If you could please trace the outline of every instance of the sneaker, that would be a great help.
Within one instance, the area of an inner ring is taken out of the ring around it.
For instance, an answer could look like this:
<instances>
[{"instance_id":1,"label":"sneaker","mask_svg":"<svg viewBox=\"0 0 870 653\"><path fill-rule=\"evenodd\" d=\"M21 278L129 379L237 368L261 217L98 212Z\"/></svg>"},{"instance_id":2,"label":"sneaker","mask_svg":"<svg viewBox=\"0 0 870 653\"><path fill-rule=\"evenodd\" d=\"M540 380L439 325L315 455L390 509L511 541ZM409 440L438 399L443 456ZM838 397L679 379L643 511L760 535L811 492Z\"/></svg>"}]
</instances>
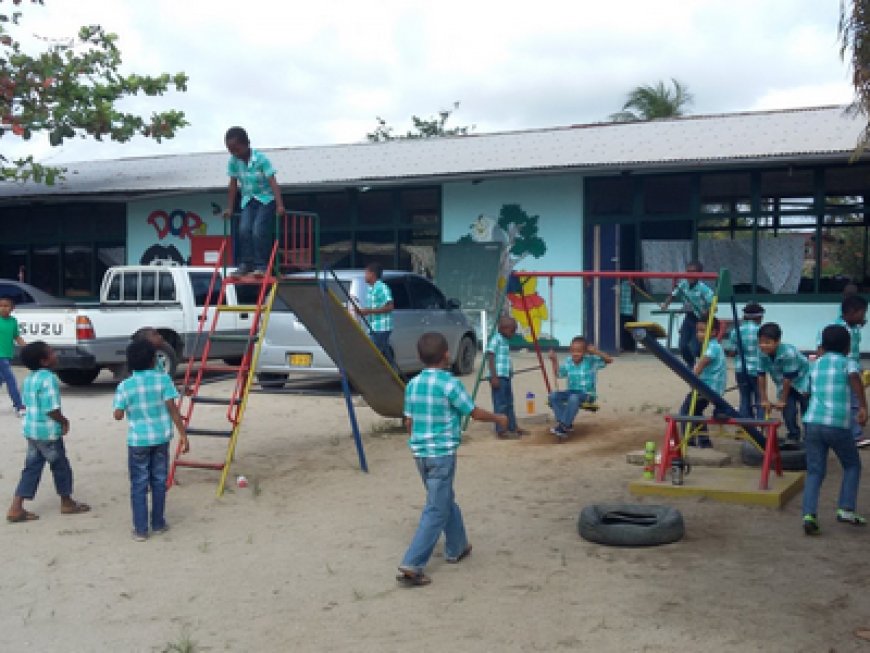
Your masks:
<instances>
[{"instance_id":1,"label":"sneaker","mask_svg":"<svg viewBox=\"0 0 870 653\"><path fill-rule=\"evenodd\" d=\"M566 432L567 433L573 433L574 429L573 425L562 424L561 426L562 430Z\"/></svg>"},{"instance_id":2,"label":"sneaker","mask_svg":"<svg viewBox=\"0 0 870 653\"><path fill-rule=\"evenodd\" d=\"M170 529L169 525L167 524L163 524L165 525L159 528L152 528L152 533L155 534L163 534L169 531Z\"/></svg>"},{"instance_id":3,"label":"sneaker","mask_svg":"<svg viewBox=\"0 0 870 653\"><path fill-rule=\"evenodd\" d=\"M863 438L856 440L856 446L859 448L863 448L869 446L870 446L870 438Z\"/></svg>"},{"instance_id":4,"label":"sneaker","mask_svg":"<svg viewBox=\"0 0 870 653\"><path fill-rule=\"evenodd\" d=\"M820 535L820 528L817 520L815 516L816 515L808 514L803 516L803 528L806 535Z\"/></svg>"},{"instance_id":5,"label":"sneaker","mask_svg":"<svg viewBox=\"0 0 870 653\"><path fill-rule=\"evenodd\" d=\"M558 425L549 429L550 433L560 438L563 438L567 436L567 431L563 428L561 424Z\"/></svg>"},{"instance_id":6,"label":"sneaker","mask_svg":"<svg viewBox=\"0 0 870 653\"><path fill-rule=\"evenodd\" d=\"M266 274L265 270L261 268L257 268L252 272L252 276L260 278L265 276Z\"/></svg>"},{"instance_id":7,"label":"sneaker","mask_svg":"<svg viewBox=\"0 0 870 653\"><path fill-rule=\"evenodd\" d=\"M23 408L13 409L17 417L22 418L26 415L26 408L22 407Z\"/></svg>"},{"instance_id":8,"label":"sneaker","mask_svg":"<svg viewBox=\"0 0 870 653\"><path fill-rule=\"evenodd\" d=\"M131 531L131 536L134 541L138 542L142 542L147 541L148 537L147 533L138 533L135 529Z\"/></svg>"},{"instance_id":9,"label":"sneaker","mask_svg":"<svg viewBox=\"0 0 870 653\"><path fill-rule=\"evenodd\" d=\"M836 515L837 521L857 526L867 526L867 519L851 510L842 509L838 509Z\"/></svg>"}]
</instances>

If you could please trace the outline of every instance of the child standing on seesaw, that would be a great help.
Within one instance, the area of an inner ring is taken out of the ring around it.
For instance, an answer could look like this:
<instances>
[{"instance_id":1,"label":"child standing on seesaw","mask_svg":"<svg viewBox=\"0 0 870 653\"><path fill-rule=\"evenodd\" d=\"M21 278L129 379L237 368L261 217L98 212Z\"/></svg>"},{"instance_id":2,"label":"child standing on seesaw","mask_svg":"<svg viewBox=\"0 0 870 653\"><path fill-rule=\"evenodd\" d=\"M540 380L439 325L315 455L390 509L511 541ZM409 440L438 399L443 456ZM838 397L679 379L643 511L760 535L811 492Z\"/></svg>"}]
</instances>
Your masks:
<instances>
[{"instance_id":1,"label":"child standing on seesaw","mask_svg":"<svg viewBox=\"0 0 870 653\"><path fill-rule=\"evenodd\" d=\"M476 406L460 381L449 372L450 362L447 341L441 333L431 332L422 335L417 344L418 357L426 367L421 373L409 382L406 388L404 410L406 427L410 436L408 442L427 493L427 499L414 537L399 567L398 581L409 586L428 585L432 581L423 571L442 532L445 534L445 558L447 563L458 563L471 553L472 548L467 538L460 508L455 502L453 484L456 466L456 450L461 442L461 418L467 414L478 421L494 422L502 430L506 429L508 418L504 415L497 415Z\"/></svg>"},{"instance_id":2,"label":"child standing on seesaw","mask_svg":"<svg viewBox=\"0 0 870 653\"><path fill-rule=\"evenodd\" d=\"M804 417L807 470L802 507L804 532L808 535L817 535L820 531L817 516L819 493L825 476L829 448L833 450L843 468L843 474L836 512L837 521L864 527L868 521L855 512L861 469L861 462L856 443L851 430L851 395L856 395L859 403L856 419L861 426L867 422L867 403L857 364L849 356L850 333L843 325L830 325L823 330L820 350L821 356L811 367L809 378L811 392L808 407Z\"/></svg>"},{"instance_id":3,"label":"child standing on seesaw","mask_svg":"<svg viewBox=\"0 0 870 653\"><path fill-rule=\"evenodd\" d=\"M27 441L27 449L25 465L11 505L7 513L7 521L11 523L30 521L38 519L37 515L23 508L23 500L34 500L45 463L49 463L57 493L61 497L61 514L78 514L88 512L91 508L86 504L72 500L73 473L67 456L63 438L69 431L69 420L62 414L59 380L51 370L57 363L57 353L43 341L35 341L24 346L20 353L21 361L31 372L25 379L22 387L23 401L26 409L22 425L22 432Z\"/></svg>"},{"instance_id":4,"label":"child standing on seesaw","mask_svg":"<svg viewBox=\"0 0 870 653\"><path fill-rule=\"evenodd\" d=\"M517 323L514 318L507 316L501 316L498 321L497 332L488 344L486 354L488 374L492 395L493 413L507 416L507 426L496 426L496 436L503 439L514 439L526 433L518 428L515 412L512 385L513 368L510 353L509 341L515 334L517 330Z\"/></svg>"},{"instance_id":5,"label":"child standing on seesaw","mask_svg":"<svg viewBox=\"0 0 870 653\"><path fill-rule=\"evenodd\" d=\"M721 397L725 392L727 377L727 369L725 356L718 339L718 334L720 326L718 319L714 317L712 321L711 331L707 347L693 368L693 372L717 394ZM700 348L705 340L708 318L703 315L696 325L696 337ZM690 440L689 445L711 449L712 445L705 426L695 442ZM710 401L698 393L695 400L693 416L702 416ZM692 397L695 393L690 391L686 396L679 413L687 416L691 408Z\"/></svg>"},{"instance_id":6,"label":"child standing on seesaw","mask_svg":"<svg viewBox=\"0 0 870 653\"><path fill-rule=\"evenodd\" d=\"M740 324L732 329L726 348L728 354L735 357L735 375L740 395L739 413L742 417L754 419L759 402L758 387L758 371L760 352L758 345L758 333L765 311L761 305L753 301L745 305L743 309L743 319Z\"/></svg>"},{"instance_id":7,"label":"child standing on seesaw","mask_svg":"<svg viewBox=\"0 0 870 653\"><path fill-rule=\"evenodd\" d=\"M172 437L172 424L176 425L181 443L181 452L189 450L184 424L175 402L178 394L169 375L156 369L156 349L149 340L136 340L127 346L127 365L132 375L118 385L114 399L114 420L123 420L126 414L128 421L128 466L131 488L130 492L133 521L132 537L136 541L145 541L148 536L149 518L147 496L149 489L151 494L151 529L153 533L164 533L169 527L164 517L169 458L169 443Z\"/></svg>"},{"instance_id":8,"label":"child standing on seesaw","mask_svg":"<svg viewBox=\"0 0 870 653\"><path fill-rule=\"evenodd\" d=\"M584 403L595 401L597 397L596 386L597 372L613 362L613 358L597 349L582 336L576 336L571 341L569 350L571 355L559 365L555 351L551 350L549 356L552 364L554 376L558 378L567 378L567 389L563 391L555 390L549 397L557 424L549 431L561 440L573 431L573 422L579 410Z\"/></svg>"},{"instance_id":9,"label":"child standing on seesaw","mask_svg":"<svg viewBox=\"0 0 870 653\"><path fill-rule=\"evenodd\" d=\"M787 439L792 445L801 441L801 432L798 422L798 413L803 414L807 408L807 394L809 390L809 361L795 346L781 342L782 332L779 325L771 322L761 326L758 333L760 354L758 375L759 393L762 408L767 414L773 407L781 411L787 434ZM768 399L767 375L771 376L777 389L777 397L774 402Z\"/></svg>"}]
</instances>

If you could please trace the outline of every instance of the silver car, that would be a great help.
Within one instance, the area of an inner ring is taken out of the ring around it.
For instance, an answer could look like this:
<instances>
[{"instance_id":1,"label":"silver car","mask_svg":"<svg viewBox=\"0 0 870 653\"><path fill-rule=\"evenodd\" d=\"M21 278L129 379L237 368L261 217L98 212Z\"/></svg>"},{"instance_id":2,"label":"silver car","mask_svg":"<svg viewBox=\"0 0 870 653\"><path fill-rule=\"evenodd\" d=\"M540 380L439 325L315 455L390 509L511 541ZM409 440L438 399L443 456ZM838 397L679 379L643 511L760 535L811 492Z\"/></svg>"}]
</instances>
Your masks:
<instances>
[{"instance_id":1,"label":"silver car","mask_svg":"<svg viewBox=\"0 0 870 653\"><path fill-rule=\"evenodd\" d=\"M400 370L406 375L418 372L423 366L417 355L416 344L420 336L427 331L439 331L446 337L453 362L453 371L457 374L469 374L473 369L478 344L474 328L456 300L446 298L432 282L417 274L399 271L385 271L382 278L392 292L394 304L393 318L394 327L390 340L393 355ZM282 387L290 375L303 377L317 374L320 378L337 379L339 375L336 365L285 304L277 296L261 350L257 371L260 383L265 387ZM361 306L366 306L367 287L363 270L338 270L332 275L327 273L327 283L340 300L351 298ZM304 278L313 276L302 273L294 276Z\"/></svg>"}]
</instances>

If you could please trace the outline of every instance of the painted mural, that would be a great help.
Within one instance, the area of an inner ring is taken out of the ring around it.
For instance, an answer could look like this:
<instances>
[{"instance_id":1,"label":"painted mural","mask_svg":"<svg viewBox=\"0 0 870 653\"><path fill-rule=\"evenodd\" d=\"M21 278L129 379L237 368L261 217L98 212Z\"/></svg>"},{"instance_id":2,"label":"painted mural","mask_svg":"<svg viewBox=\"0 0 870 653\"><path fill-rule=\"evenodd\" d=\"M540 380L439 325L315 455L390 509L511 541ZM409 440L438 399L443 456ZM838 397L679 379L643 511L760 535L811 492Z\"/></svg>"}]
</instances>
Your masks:
<instances>
[{"instance_id":1,"label":"painted mural","mask_svg":"<svg viewBox=\"0 0 870 653\"><path fill-rule=\"evenodd\" d=\"M533 343L532 328L542 345L558 344L550 334L542 333L542 326L548 315L546 302L537 292L537 278L520 280L510 275L526 257L542 258L547 250L546 242L539 236L539 215L530 215L518 204L503 204L497 219L481 214L469 227L469 232L458 241L496 242L504 244L499 275L499 289L507 292L506 311L518 321L518 331L511 344L517 346L524 346Z\"/></svg>"},{"instance_id":2,"label":"painted mural","mask_svg":"<svg viewBox=\"0 0 870 653\"><path fill-rule=\"evenodd\" d=\"M197 236L222 235L226 226L221 215L222 207L219 196L205 196L199 195L136 201L128 205L127 227L128 233L128 263L149 264L157 260L167 260L182 264L189 264L191 259L191 244Z\"/></svg>"}]
</instances>

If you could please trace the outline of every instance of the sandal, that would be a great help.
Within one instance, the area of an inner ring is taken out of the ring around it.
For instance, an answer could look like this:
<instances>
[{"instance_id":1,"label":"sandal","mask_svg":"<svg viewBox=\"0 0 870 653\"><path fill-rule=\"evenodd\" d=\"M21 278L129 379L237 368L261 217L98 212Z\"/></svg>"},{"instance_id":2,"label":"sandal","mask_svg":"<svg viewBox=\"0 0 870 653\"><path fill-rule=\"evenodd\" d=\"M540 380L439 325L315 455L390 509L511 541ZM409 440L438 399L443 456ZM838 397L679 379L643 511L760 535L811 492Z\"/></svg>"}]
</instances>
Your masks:
<instances>
[{"instance_id":1,"label":"sandal","mask_svg":"<svg viewBox=\"0 0 870 653\"><path fill-rule=\"evenodd\" d=\"M6 518L8 523L19 523L38 520L39 516L32 512L25 510L21 511L23 512L13 515L7 514Z\"/></svg>"},{"instance_id":2,"label":"sandal","mask_svg":"<svg viewBox=\"0 0 870 653\"><path fill-rule=\"evenodd\" d=\"M61 514L68 515L79 514L89 512L91 509L89 505L81 502L75 502L75 500L71 506L65 506L61 508Z\"/></svg>"},{"instance_id":3,"label":"sandal","mask_svg":"<svg viewBox=\"0 0 870 653\"><path fill-rule=\"evenodd\" d=\"M466 548L461 552L459 556L453 557L446 557L445 560L447 563L454 564L458 563L471 554L472 550L472 545L468 544Z\"/></svg>"},{"instance_id":4,"label":"sandal","mask_svg":"<svg viewBox=\"0 0 870 653\"><path fill-rule=\"evenodd\" d=\"M427 585L431 583L431 579L422 572L417 572L413 570L399 568L400 573L396 577L397 581L407 587L417 587Z\"/></svg>"}]
</instances>

